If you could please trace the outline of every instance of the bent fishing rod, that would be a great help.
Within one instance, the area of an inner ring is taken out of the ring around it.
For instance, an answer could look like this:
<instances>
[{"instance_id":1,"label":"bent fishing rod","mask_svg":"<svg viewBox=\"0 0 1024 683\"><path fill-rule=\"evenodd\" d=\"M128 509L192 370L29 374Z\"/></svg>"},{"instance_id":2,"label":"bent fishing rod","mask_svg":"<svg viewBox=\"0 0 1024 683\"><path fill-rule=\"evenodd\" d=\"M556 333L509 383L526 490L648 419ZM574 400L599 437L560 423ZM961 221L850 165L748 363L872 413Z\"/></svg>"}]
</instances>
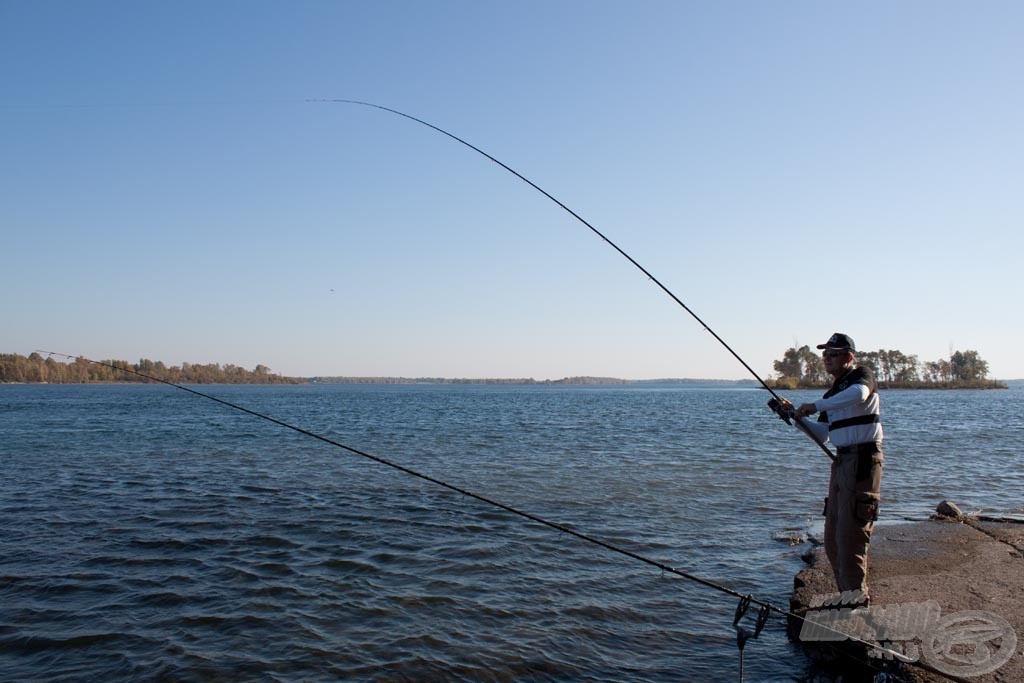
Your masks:
<instances>
[{"instance_id":1,"label":"bent fishing rod","mask_svg":"<svg viewBox=\"0 0 1024 683\"><path fill-rule=\"evenodd\" d=\"M796 418L787 402L774 391L740 355L671 290L635 259L603 233L557 198L523 175L485 151L448 131L412 115L381 105L363 101L346 99L312 99L308 102L351 104L373 108L391 113L413 121L436 131L484 156L542 194L586 227L626 259L656 285L695 320L739 362L772 396L769 406L779 417L789 424L794 424L818 445L827 456L834 461L835 456L819 437L802 423L801 418Z\"/></svg>"}]
</instances>

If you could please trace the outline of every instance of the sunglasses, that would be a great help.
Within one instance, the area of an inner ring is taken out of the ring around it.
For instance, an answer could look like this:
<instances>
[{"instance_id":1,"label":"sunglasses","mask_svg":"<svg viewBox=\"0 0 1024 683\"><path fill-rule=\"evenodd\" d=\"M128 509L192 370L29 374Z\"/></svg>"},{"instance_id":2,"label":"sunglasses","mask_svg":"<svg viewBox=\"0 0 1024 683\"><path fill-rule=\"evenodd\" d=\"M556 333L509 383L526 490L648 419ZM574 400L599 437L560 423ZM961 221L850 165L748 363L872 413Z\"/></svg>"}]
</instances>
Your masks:
<instances>
[{"instance_id":1,"label":"sunglasses","mask_svg":"<svg viewBox=\"0 0 1024 683\"><path fill-rule=\"evenodd\" d=\"M837 350L833 351L823 351L822 354L824 357L828 357L833 358L842 357L847 355L848 351L842 350Z\"/></svg>"}]
</instances>

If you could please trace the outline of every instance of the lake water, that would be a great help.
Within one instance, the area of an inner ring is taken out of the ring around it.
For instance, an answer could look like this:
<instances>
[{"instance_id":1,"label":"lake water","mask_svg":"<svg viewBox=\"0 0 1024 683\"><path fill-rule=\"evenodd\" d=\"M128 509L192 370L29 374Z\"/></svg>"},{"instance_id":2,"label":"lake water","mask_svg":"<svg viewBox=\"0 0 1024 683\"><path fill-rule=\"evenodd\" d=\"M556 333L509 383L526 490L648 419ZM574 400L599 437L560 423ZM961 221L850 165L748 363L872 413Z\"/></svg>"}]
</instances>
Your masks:
<instances>
[{"instance_id":1,"label":"lake water","mask_svg":"<svg viewBox=\"0 0 1024 683\"><path fill-rule=\"evenodd\" d=\"M736 599L304 436L167 386L0 385L0 676L3 680L506 681L736 681L738 661L732 622ZM407 386L310 385L281 387L215 386L196 388L786 608L805 543L792 545L777 539L818 530L829 461L814 444L773 417L764 390L709 387ZM924 519L943 498L994 514L1024 512L1024 388L1002 391L888 391L882 395L886 442L882 520ZM759 638L746 646L747 681L800 681L808 664L786 638L783 619L774 615ZM796 403L821 392L790 392Z\"/></svg>"}]
</instances>

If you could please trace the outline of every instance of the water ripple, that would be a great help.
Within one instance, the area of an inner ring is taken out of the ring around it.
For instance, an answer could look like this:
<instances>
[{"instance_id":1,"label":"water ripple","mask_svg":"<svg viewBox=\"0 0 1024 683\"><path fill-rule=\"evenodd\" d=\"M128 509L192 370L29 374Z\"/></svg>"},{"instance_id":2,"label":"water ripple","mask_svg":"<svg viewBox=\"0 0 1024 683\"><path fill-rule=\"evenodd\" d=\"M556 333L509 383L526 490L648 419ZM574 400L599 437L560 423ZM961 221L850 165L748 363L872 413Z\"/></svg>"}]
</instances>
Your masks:
<instances>
[{"instance_id":1,"label":"water ripple","mask_svg":"<svg viewBox=\"0 0 1024 683\"><path fill-rule=\"evenodd\" d=\"M717 593L376 465L154 387L1 387L0 500L0 666L9 680L239 680L658 681L732 679L736 664L731 622L735 605ZM687 571L785 605L806 531L817 523L828 463L801 439L778 428L758 391L427 387L217 387L226 397L289 420ZM887 435L884 515L922 517L944 496L966 508L1021 512L1019 494L1024 478L1021 390L1006 392L893 392L883 395ZM751 680L793 679L804 667L779 629L768 628L745 663Z\"/></svg>"}]
</instances>

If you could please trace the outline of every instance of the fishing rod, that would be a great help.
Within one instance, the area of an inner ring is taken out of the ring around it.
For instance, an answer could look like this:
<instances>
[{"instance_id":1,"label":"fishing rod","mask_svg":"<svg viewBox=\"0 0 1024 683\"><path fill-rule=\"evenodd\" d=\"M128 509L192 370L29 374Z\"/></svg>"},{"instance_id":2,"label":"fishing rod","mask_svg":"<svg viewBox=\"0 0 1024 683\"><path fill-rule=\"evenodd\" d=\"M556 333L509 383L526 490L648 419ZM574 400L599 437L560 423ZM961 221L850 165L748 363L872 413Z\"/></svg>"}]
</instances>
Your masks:
<instances>
[{"instance_id":1,"label":"fishing rod","mask_svg":"<svg viewBox=\"0 0 1024 683\"><path fill-rule=\"evenodd\" d=\"M382 110L408 119L432 129L456 141L480 154L515 176L545 196L585 226L637 268L683 309L723 346L772 396L769 406L779 417L789 424L794 424L817 444L830 459L835 460L835 456L819 437L803 424L800 418L796 418L790 403L776 393L740 355L671 290L635 259L603 233L557 198L509 166L485 151L448 131L412 115L381 105L363 101L347 99L311 99L307 102L353 104Z\"/></svg>"}]
</instances>

